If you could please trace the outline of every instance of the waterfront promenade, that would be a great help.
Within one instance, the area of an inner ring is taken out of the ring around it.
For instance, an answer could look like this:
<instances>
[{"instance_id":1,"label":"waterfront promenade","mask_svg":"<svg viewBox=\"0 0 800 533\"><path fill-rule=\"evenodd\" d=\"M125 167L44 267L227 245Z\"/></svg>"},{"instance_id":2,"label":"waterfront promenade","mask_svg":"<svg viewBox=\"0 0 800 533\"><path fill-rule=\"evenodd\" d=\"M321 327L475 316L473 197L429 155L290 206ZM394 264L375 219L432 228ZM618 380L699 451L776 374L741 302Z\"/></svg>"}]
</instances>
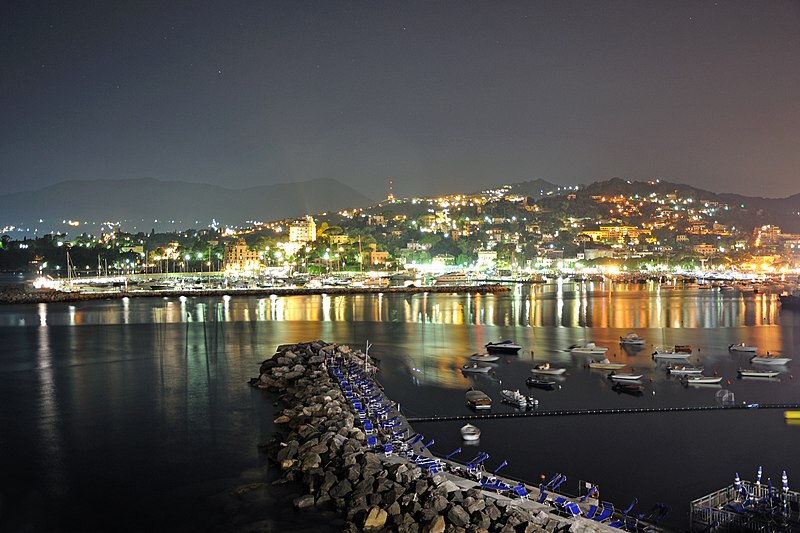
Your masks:
<instances>
[{"instance_id":1,"label":"waterfront promenade","mask_svg":"<svg viewBox=\"0 0 800 533\"><path fill-rule=\"evenodd\" d=\"M32 289L19 285L0 286L0 304L51 303L130 298L176 297L185 296L189 297L250 296L268 297L273 295L278 296L311 295L396 294L442 293L469 293L492 294L509 292L509 287L496 284L477 285L410 286L400 287L324 287L320 288L298 287L232 288L197 289L193 288L175 289L161 289L109 290L100 292L64 291L49 289Z\"/></svg>"}]
</instances>

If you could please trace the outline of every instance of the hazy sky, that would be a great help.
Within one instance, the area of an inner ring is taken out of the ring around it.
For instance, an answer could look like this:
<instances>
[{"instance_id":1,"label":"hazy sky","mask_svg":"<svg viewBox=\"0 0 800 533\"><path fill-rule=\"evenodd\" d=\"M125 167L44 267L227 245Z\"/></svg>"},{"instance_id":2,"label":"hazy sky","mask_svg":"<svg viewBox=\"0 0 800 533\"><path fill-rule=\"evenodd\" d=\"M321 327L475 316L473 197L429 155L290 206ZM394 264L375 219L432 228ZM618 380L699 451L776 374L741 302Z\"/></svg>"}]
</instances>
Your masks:
<instances>
[{"instance_id":1,"label":"hazy sky","mask_svg":"<svg viewBox=\"0 0 800 533\"><path fill-rule=\"evenodd\" d=\"M611 177L668 179L720 191L780 197L800 192L800 1L764 1L494 2L321 1L253 2L152 1L50 2L4 0L0 7L0 177L5 191L27 190L68 179L152 177L161 179L219 183L234 188L323 177L337 178L375 198L386 195L386 181L393 178L397 195L476 190L485 186L543 177L557 183L582 183Z\"/></svg>"}]
</instances>

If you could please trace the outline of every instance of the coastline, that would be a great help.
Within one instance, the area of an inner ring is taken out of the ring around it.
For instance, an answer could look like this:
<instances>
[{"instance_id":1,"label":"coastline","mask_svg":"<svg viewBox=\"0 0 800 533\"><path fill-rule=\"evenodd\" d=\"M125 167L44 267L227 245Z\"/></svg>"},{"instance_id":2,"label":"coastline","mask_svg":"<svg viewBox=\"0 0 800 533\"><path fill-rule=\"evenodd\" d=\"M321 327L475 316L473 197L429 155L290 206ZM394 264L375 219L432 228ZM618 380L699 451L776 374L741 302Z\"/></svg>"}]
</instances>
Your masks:
<instances>
[{"instance_id":1,"label":"coastline","mask_svg":"<svg viewBox=\"0 0 800 533\"><path fill-rule=\"evenodd\" d=\"M239 296L298 296L321 295L389 294L454 293L500 294L511 290L506 286L495 284L488 285L463 285L394 287L376 288L371 287L279 288L237 289L233 288L215 289L206 289L130 291L99 292L95 293L65 292L54 290L31 290L22 285L0 285L0 304L59 303L128 298L177 297L183 296L190 297Z\"/></svg>"}]
</instances>

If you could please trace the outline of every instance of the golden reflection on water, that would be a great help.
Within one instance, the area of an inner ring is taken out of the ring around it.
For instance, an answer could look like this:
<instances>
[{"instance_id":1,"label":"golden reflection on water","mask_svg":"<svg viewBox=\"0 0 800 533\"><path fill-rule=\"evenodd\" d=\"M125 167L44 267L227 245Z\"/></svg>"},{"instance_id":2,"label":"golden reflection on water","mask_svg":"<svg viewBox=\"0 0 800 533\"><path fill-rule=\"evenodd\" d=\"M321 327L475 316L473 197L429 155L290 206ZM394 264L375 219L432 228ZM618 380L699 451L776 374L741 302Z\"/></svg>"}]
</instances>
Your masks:
<instances>
[{"instance_id":1,"label":"golden reflection on water","mask_svg":"<svg viewBox=\"0 0 800 533\"><path fill-rule=\"evenodd\" d=\"M779 324L779 301L775 295L693 290L652 285L615 285L600 283L564 283L518 287L506 294L385 294L285 296L264 298L237 297L164 299L160 301L127 299L103 302L100 309L95 305L69 305L66 325L127 324L152 321L169 323L211 320L230 322L310 321L315 322L377 322L517 327L584 327L629 329L644 328L708 328L771 325ZM0 325L61 324L64 317L48 316L49 308L35 316L16 318L17 322Z\"/></svg>"}]
</instances>

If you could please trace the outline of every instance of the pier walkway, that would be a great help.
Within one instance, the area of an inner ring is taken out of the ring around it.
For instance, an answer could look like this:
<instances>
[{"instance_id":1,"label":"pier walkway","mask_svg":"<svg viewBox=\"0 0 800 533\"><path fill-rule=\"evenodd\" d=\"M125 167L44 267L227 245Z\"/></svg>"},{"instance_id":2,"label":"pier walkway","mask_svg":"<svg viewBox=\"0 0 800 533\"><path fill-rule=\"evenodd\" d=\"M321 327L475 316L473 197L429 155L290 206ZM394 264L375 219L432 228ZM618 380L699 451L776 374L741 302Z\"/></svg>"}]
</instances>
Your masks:
<instances>
[{"instance_id":1,"label":"pier walkway","mask_svg":"<svg viewBox=\"0 0 800 533\"><path fill-rule=\"evenodd\" d=\"M540 411L522 411L502 413L479 413L460 415L439 415L407 418L408 423L418 423L448 421L465 421L512 418L593 415L648 413L675 412L702 411L740 410L757 409L800 409L800 403L751 403L749 404L665 407L618 408L590 409L575 409Z\"/></svg>"}]
</instances>

